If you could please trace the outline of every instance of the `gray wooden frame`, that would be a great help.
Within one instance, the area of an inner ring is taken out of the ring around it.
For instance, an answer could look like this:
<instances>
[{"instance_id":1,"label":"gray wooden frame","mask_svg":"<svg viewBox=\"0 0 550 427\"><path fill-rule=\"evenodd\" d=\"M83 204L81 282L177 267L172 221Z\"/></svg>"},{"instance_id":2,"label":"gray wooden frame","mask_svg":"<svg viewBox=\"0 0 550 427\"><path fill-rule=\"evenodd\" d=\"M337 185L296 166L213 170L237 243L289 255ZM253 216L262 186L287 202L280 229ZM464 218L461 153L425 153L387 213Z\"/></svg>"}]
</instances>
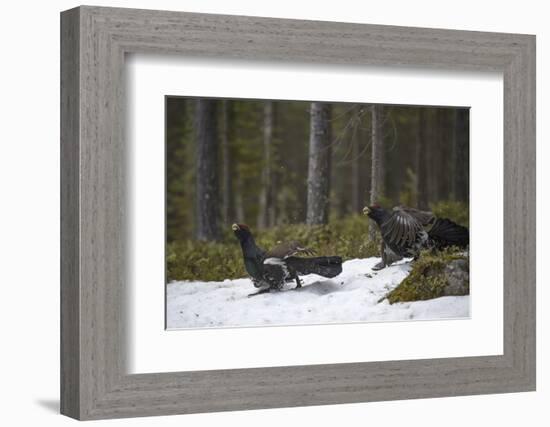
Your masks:
<instances>
[{"instance_id":1,"label":"gray wooden frame","mask_svg":"<svg viewBox=\"0 0 550 427\"><path fill-rule=\"evenodd\" d=\"M535 390L535 36L476 32L155 11L92 7L85 6L61 13L61 413L79 419L92 419L283 407ZM178 55L356 65L369 64L441 68L453 70L490 70L504 73L504 355L494 356L206 371L127 375L125 368L125 340L126 228L125 221L124 56L131 52L169 53Z\"/></svg>"}]
</instances>

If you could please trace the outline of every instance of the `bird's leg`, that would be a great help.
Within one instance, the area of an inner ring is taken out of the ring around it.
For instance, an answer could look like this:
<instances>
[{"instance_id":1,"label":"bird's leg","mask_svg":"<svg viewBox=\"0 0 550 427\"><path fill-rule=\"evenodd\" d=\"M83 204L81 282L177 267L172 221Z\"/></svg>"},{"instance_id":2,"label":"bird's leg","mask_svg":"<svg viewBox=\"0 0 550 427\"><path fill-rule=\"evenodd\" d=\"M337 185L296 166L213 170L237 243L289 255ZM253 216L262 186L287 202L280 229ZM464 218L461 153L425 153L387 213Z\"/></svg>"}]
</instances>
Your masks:
<instances>
[{"instance_id":1,"label":"bird's leg","mask_svg":"<svg viewBox=\"0 0 550 427\"><path fill-rule=\"evenodd\" d=\"M382 269L386 267L386 264L383 259L381 261L374 266L372 268L373 271L377 271Z\"/></svg>"},{"instance_id":2,"label":"bird's leg","mask_svg":"<svg viewBox=\"0 0 550 427\"><path fill-rule=\"evenodd\" d=\"M386 267L386 255L385 244L383 240L382 240L380 248L381 256L381 261L375 265L372 269L373 271L377 271L382 269Z\"/></svg>"},{"instance_id":3,"label":"bird's leg","mask_svg":"<svg viewBox=\"0 0 550 427\"><path fill-rule=\"evenodd\" d=\"M269 293L271 289L269 288L264 288L266 289L262 289L257 292L253 293L248 295L249 299L251 297L265 293Z\"/></svg>"},{"instance_id":4,"label":"bird's leg","mask_svg":"<svg viewBox=\"0 0 550 427\"><path fill-rule=\"evenodd\" d=\"M303 281L296 275L295 280L297 285L296 288L301 288L302 286Z\"/></svg>"}]
</instances>

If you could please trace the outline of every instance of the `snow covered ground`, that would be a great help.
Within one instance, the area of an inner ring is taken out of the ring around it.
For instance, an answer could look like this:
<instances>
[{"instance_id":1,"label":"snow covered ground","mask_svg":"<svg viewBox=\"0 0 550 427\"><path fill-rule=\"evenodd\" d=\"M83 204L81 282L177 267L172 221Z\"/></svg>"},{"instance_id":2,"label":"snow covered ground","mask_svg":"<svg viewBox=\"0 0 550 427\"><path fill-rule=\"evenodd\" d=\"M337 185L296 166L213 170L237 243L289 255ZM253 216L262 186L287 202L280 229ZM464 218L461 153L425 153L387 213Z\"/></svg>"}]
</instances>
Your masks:
<instances>
[{"instance_id":1,"label":"snow covered ground","mask_svg":"<svg viewBox=\"0 0 550 427\"><path fill-rule=\"evenodd\" d=\"M380 299L397 286L409 273L410 264L403 262L376 272L372 268L380 258L347 260L343 265L343 272L336 278L328 279L315 275L302 276L304 283L302 289L267 293L248 298L256 290L249 279L226 280L222 282L172 282L167 285L167 325L169 329L207 327L226 327L280 325L317 324L453 318L469 317L469 296L445 297L424 301L390 304L385 300L379 303ZM288 283L286 290L295 287L295 283Z\"/></svg>"}]
</instances>

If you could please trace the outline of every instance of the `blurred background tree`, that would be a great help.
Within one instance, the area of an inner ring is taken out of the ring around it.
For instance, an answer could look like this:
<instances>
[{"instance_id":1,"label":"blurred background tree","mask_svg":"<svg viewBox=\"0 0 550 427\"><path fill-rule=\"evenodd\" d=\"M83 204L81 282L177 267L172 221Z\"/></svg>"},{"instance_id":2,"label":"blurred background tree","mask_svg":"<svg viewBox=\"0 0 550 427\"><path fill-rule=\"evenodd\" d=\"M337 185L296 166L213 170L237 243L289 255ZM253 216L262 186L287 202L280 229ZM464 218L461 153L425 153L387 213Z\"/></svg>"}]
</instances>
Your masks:
<instances>
[{"instance_id":1,"label":"blurred background tree","mask_svg":"<svg viewBox=\"0 0 550 427\"><path fill-rule=\"evenodd\" d=\"M234 222L247 223L259 234L285 236L284 228L333 226L338 223L353 224L354 234L359 224L348 220L359 214L365 205L376 203L389 207L399 204L438 211L467 225L469 190L469 109L463 108L378 105L293 101L231 100L166 97L166 235L168 244L189 245L198 240L232 244L230 226ZM353 236L345 236L355 249L362 245ZM377 237L371 233L370 242Z\"/></svg>"}]
</instances>

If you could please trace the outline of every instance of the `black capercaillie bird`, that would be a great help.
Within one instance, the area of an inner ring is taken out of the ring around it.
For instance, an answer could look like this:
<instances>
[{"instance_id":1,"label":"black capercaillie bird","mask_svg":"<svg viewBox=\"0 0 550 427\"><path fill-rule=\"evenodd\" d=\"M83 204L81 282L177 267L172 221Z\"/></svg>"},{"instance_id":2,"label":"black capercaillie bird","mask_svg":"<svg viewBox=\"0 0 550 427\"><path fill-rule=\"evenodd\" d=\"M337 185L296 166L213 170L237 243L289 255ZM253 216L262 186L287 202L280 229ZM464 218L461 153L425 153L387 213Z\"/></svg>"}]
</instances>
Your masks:
<instances>
[{"instance_id":1,"label":"black capercaillie bird","mask_svg":"<svg viewBox=\"0 0 550 427\"><path fill-rule=\"evenodd\" d=\"M281 290L286 282L295 281L298 289L302 286L299 275L315 274L329 278L339 275L342 271L342 258L337 256L307 257L300 257L295 255L302 255L312 256L314 252L294 241L276 244L270 251L265 251L256 244L248 226L244 224L233 224L232 229L240 243L242 250L245 268L252 280L255 287L260 289L255 295L273 290Z\"/></svg>"},{"instance_id":2,"label":"black capercaillie bird","mask_svg":"<svg viewBox=\"0 0 550 427\"><path fill-rule=\"evenodd\" d=\"M457 224L446 218L438 218L431 212L399 206L390 211L376 205L364 207L363 213L376 222L380 230L382 238L381 251L381 261L372 270L379 270L405 257L417 257L422 249L441 249L452 246L466 248L469 243L469 232L467 228Z\"/></svg>"}]
</instances>

